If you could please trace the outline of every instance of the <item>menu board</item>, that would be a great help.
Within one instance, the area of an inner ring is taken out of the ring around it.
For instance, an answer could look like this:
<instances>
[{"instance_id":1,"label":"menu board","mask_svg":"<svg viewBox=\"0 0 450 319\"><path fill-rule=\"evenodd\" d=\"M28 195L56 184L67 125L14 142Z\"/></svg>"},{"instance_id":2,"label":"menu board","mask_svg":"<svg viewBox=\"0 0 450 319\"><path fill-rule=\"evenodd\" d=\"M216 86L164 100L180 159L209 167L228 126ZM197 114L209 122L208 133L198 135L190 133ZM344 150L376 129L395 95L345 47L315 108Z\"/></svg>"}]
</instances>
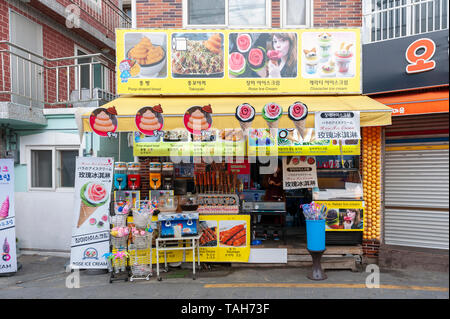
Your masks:
<instances>
[{"instance_id":1,"label":"menu board","mask_svg":"<svg viewBox=\"0 0 450 319\"><path fill-rule=\"evenodd\" d=\"M327 206L326 231L364 231L364 202L356 200L354 201L315 201L318 205L323 204Z\"/></svg>"},{"instance_id":2,"label":"menu board","mask_svg":"<svg viewBox=\"0 0 450 319\"><path fill-rule=\"evenodd\" d=\"M355 28L347 29L314 29L248 30L242 29L194 30L116 29L117 85L118 94L150 95L219 94L223 95L244 94L276 95L285 94L361 94L361 56L360 29Z\"/></svg>"},{"instance_id":3,"label":"menu board","mask_svg":"<svg viewBox=\"0 0 450 319\"><path fill-rule=\"evenodd\" d=\"M250 229L250 215L242 215L199 215L199 229L202 235L199 240L200 245L199 250L201 262L249 262L251 236ZM180 250L166 251L167 262L192 262L192 249L182 251ZM152 247L152 263L164 263L164 253L160 252L157 260L156 253L156 248ZM132 265L136 257L135 251L131 249L129 264ZM138 250L138 257L148 255L150 251L146 250ZM152 222L152 226L155 230L157 226L157 218L153 216Z\"/></svg>"}]
</instances>

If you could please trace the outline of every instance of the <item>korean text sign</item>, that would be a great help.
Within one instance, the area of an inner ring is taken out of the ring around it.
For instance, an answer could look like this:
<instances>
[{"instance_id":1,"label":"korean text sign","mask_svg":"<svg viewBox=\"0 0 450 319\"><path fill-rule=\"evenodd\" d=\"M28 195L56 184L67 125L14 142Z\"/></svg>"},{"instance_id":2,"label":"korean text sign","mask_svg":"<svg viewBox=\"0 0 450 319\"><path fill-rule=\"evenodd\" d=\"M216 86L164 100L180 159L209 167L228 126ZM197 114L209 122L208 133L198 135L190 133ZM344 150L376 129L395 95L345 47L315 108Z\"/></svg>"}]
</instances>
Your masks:
<instances>
[{"instance_id":1,"label":"korean text sign","mask_svg":"<svg viewBox=\"0 0 450 319\"><path fill-rule=\"evenodd\" d=\"M355 111L353 112L315 112L315 123L316 135L318 139L332 139L337 140L360 139L360 111Z\"/></svg>"},{"instance_id":2,"label":"korean text sign","mask_svg":"<svg viewBox=\"0 0 450 319\"><path fill-rule=\"evenodd\" d=\"M93 157L77 157L76 162L75 189L75 197L71 249L71 266L83 269L107 269L107 260L102 256L109 252L109 241L110 237L109 222L109 213L110 195L112 186L114 162L113 158Z\"/></svg>"},{"instance_id":3,"label":"korean text sign","mask_svg":"<svg viewBox=\"0 0 450 319\"><path fill-rule=\"evenodd\" d=\"M15 227L15 216L14 193L14 163L12 159L0 159L0 237L0 250L1 254L0 263L0 273L11 273L17 271L16 240Z\"/></svg>"}]
</instances>

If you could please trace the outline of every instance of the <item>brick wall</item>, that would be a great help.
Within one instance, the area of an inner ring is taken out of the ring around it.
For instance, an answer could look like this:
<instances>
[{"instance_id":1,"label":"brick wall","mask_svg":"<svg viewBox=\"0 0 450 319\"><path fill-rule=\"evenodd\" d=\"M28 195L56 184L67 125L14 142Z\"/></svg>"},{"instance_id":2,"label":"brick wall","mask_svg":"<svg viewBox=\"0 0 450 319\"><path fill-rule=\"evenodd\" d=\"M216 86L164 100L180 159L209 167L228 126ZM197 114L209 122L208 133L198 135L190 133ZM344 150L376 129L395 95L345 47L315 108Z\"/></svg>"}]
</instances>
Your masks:
<instances>
[{"instance_id":1,"label":"brick wall","mask_svg":"<svg viewBox=\"0 0 450 319\"><path fill-rule=\"evenodd\" d=\"M136 24L138 28L182 28L183 24L182 19L182 0L136 0L137 23Z\"/></svg>"},{"instance_id":2,"label":"brick wall","mask_svg":"<svg viewBox=\"0 0 450 319\"><path fill-rule=\"evenodd\" d=\"M358 27L362 26L362 0L314 0L314 9L313 13L314 27L325 27L329 28L336 27Z\"/></svg>"},{"instance_id":3,"label":"brick wall","mask_svg":"<svg viewBox=\"0 0 450 319\"><path fill-rule=\"evenodd\" d=\"M75 55L75 44L89 53L90 51L88 48L96 47L91 43L87 42L77 41L63 33L48 25L32 14L10 4L0 0L0 40L4 40L9 41L9 8L35 22L42 26L43 49L43 56L50 59L53 58L70 57ZM56 79L56 70L46 70L50 80L45 84L44 95L46 101L56 101L56 82L51 79ZM0 90L3 90L3 85L6 92L10 90L10 70L9 55L3 52L5 70L3 79L3 74L0 74ZM59 75L59 100L67 99L67 85L66 70L60 68ZM46 63L46 67L51 67L72 64L76 61L70 60L66 60L60 62ZM75 86L75 77L74 68L70 68L70 87L72 90ZM0 101L10 101L9 95L5 94L0 94ZM112 91L115 86L115 80L111 75L109 85ZM45 105L46 108L66 107L66 105ZM0 49L9 49L9 46L3 45ZM114 69L114 64L109 66ZM0 65L0 70L2 70L2 65ZM0 56L0 64L2 63Z\"/></svg>"},{"instance_id":4,"label":"brick wall","mask_svg":"<svg viewBox=\"0 0 450 319\"><path fill-rule=\"evenodd\" d=\"M281 14L280 1L282 0L272 0L271 8L272 12L271 11L272 17L271 21L272 23L272 28L280 28L281 24Z\"/></svg>"}]
</instances>

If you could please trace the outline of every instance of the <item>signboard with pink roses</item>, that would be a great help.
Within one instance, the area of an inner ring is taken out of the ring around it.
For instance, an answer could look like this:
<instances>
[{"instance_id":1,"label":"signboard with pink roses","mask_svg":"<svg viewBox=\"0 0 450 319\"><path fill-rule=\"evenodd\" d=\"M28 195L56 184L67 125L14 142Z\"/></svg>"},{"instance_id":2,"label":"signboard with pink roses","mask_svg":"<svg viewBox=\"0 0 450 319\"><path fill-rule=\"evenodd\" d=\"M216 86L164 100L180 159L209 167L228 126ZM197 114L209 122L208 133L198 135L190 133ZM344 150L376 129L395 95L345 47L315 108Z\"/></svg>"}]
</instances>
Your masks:
<instances>
[{"instance_id":1,"label":"signboard with pink roses","mask_svg":"<svg viewBox=\"0 0 450 319\"><path fill-rule=\"evenodd\" d=\"M14 193L14 161L11 159L0 159L0 237L0 273L12 273L17 271L16 245L15 224Z\"/></svg>"},{"instance_id":2,"label":"signboard with pink roses","mask_svg":"<svg viewBox=\"0 0 450 319\"><path fill-rule=\"evenodd\" d=\"M359 28L340 28L338 29L215 29L193 30L171 29L165 31L146 29L116 29L117 64L122 72L121 77L117 77L117 94L150 95L235 95L326 94L361 94L361 45ZM150 71L156 72L169 60L167 72L160 76L152 76ZM159 65L147 65L148 61L140 58L141 54L155 58ZM131 52L129 42L130 36L134 37L137 44L135 50ZM161 36L165 39L164 44L156 39ZM142 72L144 68L149 68L149 73Z\"/></svg>"},{"instance_id":3,"label":"signboard with pink roses","mask_svg":"<svg viewBox=\"0 0 450 319\"><path fill-rule=\"evenodd\" d=\"M81 269L107 269L107 260L101 256L109 252L109 207L113 176L114 158L90 157L77 157L76 162L75 189L75 197L73 221L71 248L71 266Z\"/></svg>"}]
</instances>

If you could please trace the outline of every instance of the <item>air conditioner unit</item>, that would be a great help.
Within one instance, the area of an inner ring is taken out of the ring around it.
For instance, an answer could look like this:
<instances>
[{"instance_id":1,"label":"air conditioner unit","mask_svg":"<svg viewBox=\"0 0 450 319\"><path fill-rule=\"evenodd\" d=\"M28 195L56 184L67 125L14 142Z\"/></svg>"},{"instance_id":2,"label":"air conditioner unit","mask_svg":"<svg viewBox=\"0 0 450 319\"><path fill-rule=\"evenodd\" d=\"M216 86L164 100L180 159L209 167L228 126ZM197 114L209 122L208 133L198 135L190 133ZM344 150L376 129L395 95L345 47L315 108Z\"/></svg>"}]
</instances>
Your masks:
<instances>
[{"instance_id":1,"label":"air conditioner unit","mask_svg":"<svg viewBox=\"0 0 450 319\"><path fill-rule=\"evenodd\" d=\"M92 91L92 98L90 95L90 90L82 88L81 91L81 100L80 97L80 90L73 90L70 95L70 101L73 107L99 107L107 103L115 98L115 95L99 88L94 88Z\"/></svg>"}]
</instances>

